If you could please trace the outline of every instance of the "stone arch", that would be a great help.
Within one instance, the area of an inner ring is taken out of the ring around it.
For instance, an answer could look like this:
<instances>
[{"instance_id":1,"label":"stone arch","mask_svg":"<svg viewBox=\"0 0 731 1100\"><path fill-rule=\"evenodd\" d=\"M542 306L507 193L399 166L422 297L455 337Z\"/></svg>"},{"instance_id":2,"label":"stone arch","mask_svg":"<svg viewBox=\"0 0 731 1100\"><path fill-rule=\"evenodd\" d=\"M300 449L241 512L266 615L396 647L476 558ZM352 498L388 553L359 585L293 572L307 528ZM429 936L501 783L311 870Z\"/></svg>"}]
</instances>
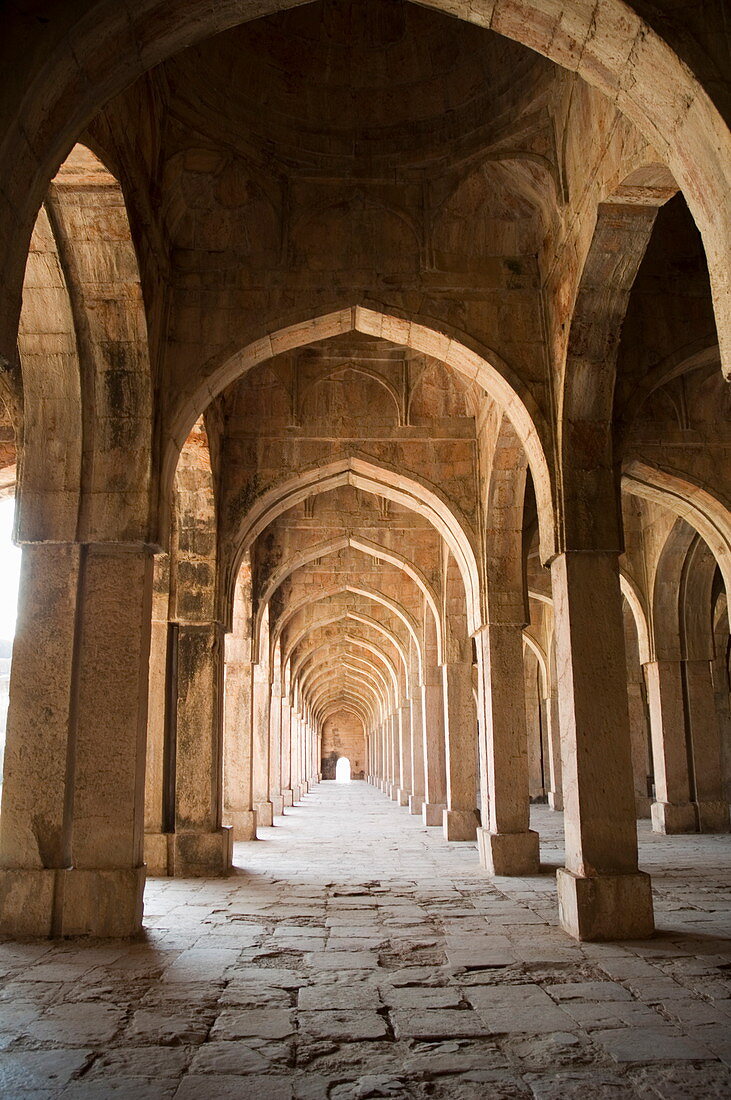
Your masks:
<instances>
[{"instance_id":1,"label":"stone arch","mask_svg":"<svg viewBox=\"0 0 731 1100\"><path fill-rule=\"evenodd\" d=\"M389 679L394 692L394 699L398 699L400 686L398 672L394 664L385 652L360 635L342 634L329 640L316 650L322 655L325 648L342 649L344 643L351 643L354 647L359 648L370 654L383 664L388 671ZM321 660L303 669L299 676L299 682L302 689L308 684L322 664ZM358 654L358 660L364 660L375 667L379 667L369 658L364 658ZM349 649L346 657L357 657ZM314 650L310 657L314 657Z\"/></svg>"},{"instance_id":2,"label":"stone arch","mask_svg":"<svg viewBox=\"0 0 731 1100\"><path fill-rule=\"evenodd\" d=\"M417 652L421 655L421 647L417 626L408 612L394 601L374 589L345 585L341 585L322 590L314 595L307 597L288 608L286 613L281 617L272 633L272 639L276 640L281 634L287 623L300 611L304 608L323 601L341 593L349 593L366 598L387 608L398 618L402 621L411 637ZM420 655L419 668L423 667L423 659Z\"/></svg>"},{"instance_id":3,"label":"stone arch","mask_svg":"<svg viewBox=\"0 0 731 1100\"><path fill-rule=\"evenodd\" d=\"M252 342L243 349L230 348L204 367L204 377L194 391L185 393L173 412L162 462L161 481L164 486L169 483L176 460L176 455L192 424L214 397L248 370L273 356L329 338L355 332L387 340L434 357L483 389L499 405L513 425L527 456L535 487L543 557L549 559L554 543L553 490L551 472L546 456L550 451L550 430L533 397L517 376L494 351L472 347L468 338L461 334L437 330L415 317L411 318L360 305L334 311L303 322L287 325ZM166 522L163 507L162 526Z\"/></svg>"},{"instance_id":4,"label":"stone arch","mask_svg":"<svg viewBox=\"0 0 731 1100\"><path fill-rule=\"evenodd\" d=\"M525 644L532 652L536 658L541 677L541 683L544 697L548 697L550 693L550 678L548 660L546 653L535 636L525 628L523 634L523 639Z\"/></svg>"},{"instance_id":5,"label":"stone arch","mask_svg":"<svg viewBox=\"0 0 731 1100\"><path fill-rule=\"evenodd\" d=\"M640 663L645 664L650 660L653 650L646 608L643 598L638 586L625 570L621 569L619 577L621 591L632 613L637 633Z\"/></svg>"},{"instance_id":6,"label":"stone arch","mask_svg":"<svg viewBox=\"0 0 731 1100\"><path fill-rule=\"evenodd\" d=\"M324 685L333 681L338 681L343 670L357 672L381 692L384 707L394 709L398 704L398 688L394 670L389 665L385 658L381 658L388 675L383 672L376 661L361 656L348 650L337 668L317 666L312 670L310 677L302 682L301 687L303 698L307 698L316 691L318 685Z\"/></svg>"},{"instance_id":7,"label":"stone arch","mask_svg":"<svg viewBox=\"0 0 731 1100\"><path fill-rule=\"evenodd\" d=\"M370 556L387 562L402 570L420 589L434 618L438 652L441 657L442 629L442 621L436 595L431 584L421 571L398 552L360 537L351 535L344 535L309 547L285 561L271 576L260 598L254 624L254 639L258 637L261 614L276 590L285 579L305 564L339 550L349 547Z\"/></svg>"},{"instance_id":8,"label":"stone arch","mask_svg":"<svg viewBox=\"0 0 731 1100\"><path fill-rule=\"evenodd\" d=\"M731 169L730 134L710 95L670 46L625 0L602 0L601 4L550 12L537 0L480 0L467 6L460 0L428 0L429 6L490 29L531 48L595 86L634 123L668 163L683 191L704 239L714 291L714 306L727 362L730 282L729 278ZM34 60L27 84L17 82L8 93L8 125L1 159L9 174L2 184L13 226L0 252L4 257L2 284L10 288L6 335L12 335L17 273L21 268L31 226L50 179L65 153L99 108L150 68L190 45L255 17L292 6L287 0L270 0L262 5L245 0L223 7L212 7L203 0L184 0L174 21L166 19L163 0L123 19L115 9L97 0L70 29L61 27L56 38L50 33Z\"/></svg>"},{"instance_id":9,"label":"stone arch","mask_svg":"<svg viewBox=\"0 0 731 1100\"><path fill-rule=\"evenodd\" d=\"M659 503L682 518L702 536L716 558L727 592L731 592L731 509L706 487L693 482L689 479L651 465L639 459L634 459L625 464L623 471L622 486L630 493Z\"/></svg>"},{"instance_id":10,"label":"stone arch","mask_svg":"<svg viewBox=\"0 0 731 1100\"><path fill-rule=\"evenodd\" d=\"M124 197L118 180L86 146L76 144L51 183L36 224L27 267L18 343L23 387L24 429L19 531L22 542L47 537L94 541L149 539L152 486L152 391L146 320L139 273ZM49 447L57 448L56 461L49 463ZM61 319L61 334L52 329L57 317ZM23 498L34 507L24 509Z\"/></svg>"},{"instance_id":11,"label":"stone arch","mask_svg":"<svg viewBox=\"0 0 731 1100\"><path fill-rule=\"evenodd\" d=\"M317 622L303 629L289 645L284 657L285 664L292 660L292 655L296 649L308 635L316 630L336 622L352 620L368 626L385 636L393 646L399 655L404 671L404 678L407 694L409 694L409 668L407 655L402 643L395 634L376 620L362 614L349 611L334 618ZM296 665L291 665L291 676L295 677L300 669L312 655L316 651L312 650L304 654ZM321 643L324 647L330 641Z\"/></svg>"},{"instance_id":12,"label":"stone arch","mask_svg":"<svg viewBox=\"0 0 731 1100\"><path fill-rule=\"evenodd\" d=\"M367 492L390 499L426 517L444 540L454 555L464 583L470 629L475 630L482 620L481 589L477 555L467 523L455 513L454 507L445 500L436 488L357 457L350 457L302 473L298 476L276 486L261 495L243 519L235 539L238 549L225 580L225 590L229 593L238 568L238 561L254 540L278 515L309 497L348 484Z\"/></svg>"}]
</instances>

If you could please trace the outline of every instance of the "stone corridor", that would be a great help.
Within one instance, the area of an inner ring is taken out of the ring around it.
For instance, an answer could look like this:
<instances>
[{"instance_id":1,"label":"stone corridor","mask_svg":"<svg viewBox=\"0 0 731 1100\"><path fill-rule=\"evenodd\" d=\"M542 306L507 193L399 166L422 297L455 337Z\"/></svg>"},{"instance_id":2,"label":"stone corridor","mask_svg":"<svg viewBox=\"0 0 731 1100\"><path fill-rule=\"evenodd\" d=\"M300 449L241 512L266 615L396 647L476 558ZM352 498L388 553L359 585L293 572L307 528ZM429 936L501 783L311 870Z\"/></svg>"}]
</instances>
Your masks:
<instances>
[{"instance_id":1,"label":"stone corridor","mask_svg":"<svg viewBox=\"0 0 731 1100\"><path fill-rule=\"evenodd\" d=\"M1 943L2 988L0 1007L0 1097L211 1100L341 1100L370 1097L537 1097L719 1097L731 1095L731 844L729 836L660 836L640 822L640 864L653 875L658 935L647 943L580 944L557 927L554 868L562 864L562 816L534 806L531 825L541 833L542 874L531 878L486 879L470 843L445 843L440 829L428 829L368 784L323 782L255 842L236 844L234 876L216 880L153 879L146 884L144 941Z\"/></svg>"}]
</instances>

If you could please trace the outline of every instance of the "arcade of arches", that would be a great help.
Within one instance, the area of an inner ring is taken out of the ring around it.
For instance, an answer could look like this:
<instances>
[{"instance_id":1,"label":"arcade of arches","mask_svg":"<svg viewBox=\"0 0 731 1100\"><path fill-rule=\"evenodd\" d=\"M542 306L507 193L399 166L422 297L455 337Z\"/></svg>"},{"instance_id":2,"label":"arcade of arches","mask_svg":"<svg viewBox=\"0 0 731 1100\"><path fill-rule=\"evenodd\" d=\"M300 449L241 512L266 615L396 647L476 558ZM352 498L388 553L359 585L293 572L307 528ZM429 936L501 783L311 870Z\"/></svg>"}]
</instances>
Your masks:
<instances>
[{"instance_id":1,"label":"arcade of arches","mask_svg":"<svg viewBox=\"0 0 731 1100\"><path fill-rule=\"evenodd\" d=\"M728 833L731 768L728 595L731 584L731 219L731 99L723 0L696 6L614 0L559 5L550 0L346 0L181 2L111 5L95 0L60 5L42 1L2 12L6 82L0 94L0 495L17 491L16 536L24 562L11 673L0 834L0 932L11 937L132 937L142 930L145 876L210 879L231 873L234 842L256 839L347 758L353 777L384 791L410 825L467 845L485 879L537 876L542 849L530 807L563 826L566 858L556 877L560 928L579 941L646 940L655 930L651 879L638 862L637 820L663 835Z\"/></svg>"}]
</instances>

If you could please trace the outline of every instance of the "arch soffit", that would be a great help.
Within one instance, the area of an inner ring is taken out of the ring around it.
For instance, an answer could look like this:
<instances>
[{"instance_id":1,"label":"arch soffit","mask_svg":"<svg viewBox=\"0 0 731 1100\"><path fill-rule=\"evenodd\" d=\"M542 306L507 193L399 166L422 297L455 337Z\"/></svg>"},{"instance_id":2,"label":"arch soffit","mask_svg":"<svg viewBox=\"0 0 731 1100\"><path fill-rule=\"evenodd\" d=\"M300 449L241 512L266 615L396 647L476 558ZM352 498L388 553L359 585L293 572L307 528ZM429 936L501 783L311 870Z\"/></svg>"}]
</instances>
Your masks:
<instances>
[{"instance_id":1,"label":"arch soffit","mask_svg":"<svg viewBox=\"0 0 731 1100\"><path fill-rule=\"evenodd\" d=\"M372 661L350 654L347 661L341 660L337 668L329 666L323 667L322 663L315 665L312 669L308 670L307 677L300 685L303 698L310 698L317 687L325 683L338 682L342 673L346 668L352 671L360 671L369 670L371 674L371 682L376 676L385 704L391 699L392 706L397 706L396 701L398 694L390 691L388 683L383 673L378 673L377 665Z\"/></svg>"},{"instance_id":2,"label":"arch soffit","mask_svg":"<svg viewBox=\"0 0 731 1100\"><path fill-rule=\"evenodd\" d=\"M370 705L365 705L350 692L345 692L341 694L334 693L319 700L314 716L315 721L323 722L327 716L338 710L343 708L346 703L350 705L361 721L365 730L378 727L380 719Z\"/></svg>"},{"instance_id":3,"label":"arch soffit","mask_svg":"<svg viewBox=\"0 0 731 1100\"><path fill-rule=\"evenodd\" d=\"M422 571L397 552L358 536L344 535L308 548L279 567L272 575L262 595L256 615L254 629L255 646L258 652L258 641L261 616L271 597L284 580L298 569L316 559L346 548L351 548L370 556L388 562L409 576L422 592L434 618L439 662L441 664L442 632L442 621L436 594Z\"/></svg>"},{"instance_id":4,"label":"arch soffit","mask_svg":"<svg viewBox=\"0 0 731 1100\"><path fill-rule=\"evenodd\" d=\"M548 696L550 689L550 681L549 677L547 656L543 648L537 639L529 630L524 628L523 633L523 640L527 647L532 651L536 658L540 671L544 699Z\"/></svg>"}]
</instances>

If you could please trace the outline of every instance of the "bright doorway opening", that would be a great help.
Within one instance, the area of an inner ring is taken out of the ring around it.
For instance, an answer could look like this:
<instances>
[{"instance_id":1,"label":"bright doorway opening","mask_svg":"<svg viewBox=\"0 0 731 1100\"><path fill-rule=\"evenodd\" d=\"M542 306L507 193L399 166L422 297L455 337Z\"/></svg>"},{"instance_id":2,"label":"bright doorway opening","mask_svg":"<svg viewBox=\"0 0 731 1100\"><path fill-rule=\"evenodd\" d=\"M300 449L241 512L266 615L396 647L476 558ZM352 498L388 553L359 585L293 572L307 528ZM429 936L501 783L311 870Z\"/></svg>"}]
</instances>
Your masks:
<instances>
[{"instance_id":1,"label":"bright doorway opening","mask_svg":"<svg viewBox=\"0 0 731 1100\"><path fill-rule=\"evenodd\" d=\"M351 779L351 765L348 758L341 757L337 760L335 777L336 782L345 783L350 783Z\"/></svg>"}]
</instances>

